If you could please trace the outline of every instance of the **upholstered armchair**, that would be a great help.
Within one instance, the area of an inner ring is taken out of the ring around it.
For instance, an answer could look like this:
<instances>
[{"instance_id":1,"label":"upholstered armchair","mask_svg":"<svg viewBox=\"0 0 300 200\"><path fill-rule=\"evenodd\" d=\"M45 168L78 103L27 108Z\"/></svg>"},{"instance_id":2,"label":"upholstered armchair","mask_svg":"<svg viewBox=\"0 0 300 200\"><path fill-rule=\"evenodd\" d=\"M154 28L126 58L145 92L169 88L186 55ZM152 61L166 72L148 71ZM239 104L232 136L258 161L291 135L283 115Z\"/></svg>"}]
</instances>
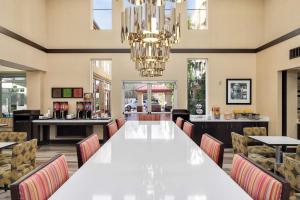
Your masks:
<instances>
[{"instance_id":1,"label":"upholstered armchair","mask_svg":"<svg viewBox=\"0 0 300 200\"><path fill-rule=\"evenodd\" d=\"M25 132L0 132L0 142L12 142L21 143L26 141L27 137L27 133ZM0 151L0 165L6 164L10 163L12 155L12 152L10 151L5 151L7 152Z\"/></svg>"},{"instance_id":2,"label":"upholstered armchair","mask_svg":"<svg viewBox=\"0 0 300 200\"><path fill-rule=\"evenodd\" d=\"M7 118L1 117L0 119L0 123L3 124L7 124L7 126L0 127L0 132L9 132L13 131L13 118Z\"/></svg>"},{"instance_id":3,"label":"upholstered armchair","mask_svg":"<svg viewBox=\"0 0 300 200\"><path fill-rule=\"evenodd\" d=\"M249 149L252 153L257 153L262 155L266 157L275 157L275 149L265 145L263 145L256 141L250 138L249 136L267 136L267 129L264 127L246 127L242 129L245 137L246 137L246 141ZM260 148L257 148L258 147Z\"/></svg>"},{"instance_id":4,"label":"upholstered armchair","mask_svg":"<svg viewBox=\"0 0 300 200\"><path fill-rule=\"evenodd\" d=\"M35 168L35 163L37 147L37 141L38 140L34 139L29 141L15 145L12 150L12 155L11 162L8 164L4 164L0 166L0 185L2 185L6 186L17 180L19 178L23 176Z\"/></svg>"},{"instance_id":5,"label":"upholstered armchair","mask_svg":"<svg viewBox=\"0 0 300 200\"><path fill-rule=\"evenodd\" d=\"M256 149L252 147L254 146L248 147L247 138L244 136L237 133L232 132L231 135L234 154L236 154L240 153L248 157L249 159L263 167L264 169L269 170L269 171L274 169L275 162L275 158L269 158L262 155L263 154L260 153L264 151L264 147L258 146L256 146Z\"/></svg>"}]
</instances>

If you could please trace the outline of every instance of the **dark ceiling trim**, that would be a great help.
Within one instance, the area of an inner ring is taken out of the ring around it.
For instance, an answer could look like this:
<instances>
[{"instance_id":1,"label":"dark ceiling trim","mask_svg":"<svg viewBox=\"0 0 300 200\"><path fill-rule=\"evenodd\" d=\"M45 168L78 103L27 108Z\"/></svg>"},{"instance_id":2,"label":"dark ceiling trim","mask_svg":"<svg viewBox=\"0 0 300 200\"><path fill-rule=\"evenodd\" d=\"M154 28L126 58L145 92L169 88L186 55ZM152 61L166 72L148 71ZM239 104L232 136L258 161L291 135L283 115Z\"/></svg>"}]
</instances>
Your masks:
<instances>
[{"instance_id":1,"label":"dark ceiling trim","mask_svg":"<svg viewBox=\"0 0 300 200\"><path fill-rule=\"evenodd\" d=\"M203 49L197 48L193 49L193 48L171 49L172 54L173 53L257 53L271 47L297 36L300 35L300 28L297 29L289 33L278 38L255 49ZM37 49L47 53L130 53L130 49L74 49L48 49L26 38L7 29L1 26L0 27L0 33L26 44L31 46Z\"/></svg>"},{"instance_id":2,"label":"dark ceiling trim","mask_svg":"<svg viewBox=\"0 0 300 200\"><path fill-rule=\"evenodd\" d=\"M47 53L130 53L130 50L128 49L47 49Z\"/></svg>"},{"instance_id":3,"label":"dark ceiling trim","mask_svg":"<svg viewBox=\"0 0 300 200\"><path fill-rule=\"evenodd\" d=\"M297 36L300 35L300 28L295 29L297 30L292 31L287 34L284 35L261 46L256 49L256 52L259 52L276 45L285 41L292 38Z\"/></svg>"},{"instance_id":4,"label":"dark ceiling trim","mask_svg":"<svg viewBox=\"0 0 300 200\"><path fill-rule=\"evenodd\" d=\"M19 41L39 50L45 52L47 52L47 49L44 47L24 37L20 35L1 26L0 27L0 33L1 33L7 36Z\"/></svg>"},{"instance_id":5,"label":"dark ceiling trim","mask_svg":"<svg viewBox=\"0 0 300 200\"><path fill-rule=\"evenodd\" d=\"M176 48L178 49L171 49L171 52L174 53L256 53L256 49L182 49Z\"/></svg>"}]
</instances>

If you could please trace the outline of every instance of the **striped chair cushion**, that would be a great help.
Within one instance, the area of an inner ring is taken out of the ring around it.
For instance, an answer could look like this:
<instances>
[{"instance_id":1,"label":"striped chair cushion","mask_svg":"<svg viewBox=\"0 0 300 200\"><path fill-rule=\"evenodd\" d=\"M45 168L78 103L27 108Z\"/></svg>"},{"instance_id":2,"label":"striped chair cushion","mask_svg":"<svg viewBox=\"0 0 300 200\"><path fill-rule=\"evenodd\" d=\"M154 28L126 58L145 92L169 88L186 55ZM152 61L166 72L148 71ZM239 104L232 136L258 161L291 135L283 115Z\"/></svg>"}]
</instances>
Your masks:
<instances>
[{"instance_id":1,"label":"striped chair cushion","mask_svg":"<svg viewBox=\"0 0 300 200\"><path fill-rule=\"evenodd\" d=\"M184 122L184 119L180 117L177 117L176 122L176 124L181 130Z\"/></svg>"},{"instance_id":2,"label":"striped chair cushion","mask_svg":"<svg viewBox=\"0 0 300 200\"><path fill-rule=\"evenodd\" d=\"M233 159L231 174L232 179L237 183L255 200L280 200L283 188L283 184L250 162L245 158L240 155L236 154Z\"/></svg>"},{"instance_id":3,"label":"striped chair cushion","mask_svg":"<svg viewBox=\"0 0 300 200\"><path fill-rule=\"evenodd\" d=\"M218 163L220 158L221 144L219 142L215 140L207 134L203 134L201 140L200 146L203 151L213 160L217 163Z\"/></svg>"},{"instance_id":4,"label":"striped chair cushion","mask_svg":"<svg viewBox=\"0 0 300 200\"><path fill-rule=\"evenodd\" d=\"M107 126L109 137L112 137L118 130L118 126L116 122L114 122L116 121L112 122L109 124Z\"/></svg>"},{"instance_id":5,"label":"striped chair cushion","mask_svg":"<svg viewBox=\"0 0 300 200\"><path fill-rule=\"evenodd\" d=\"M121 118L116 119L116 122L117 124L119 130L125 123L126 122L124 118L120 117Z\"/></svg>"},{"instance_id":6,"label":"striped chair cushion","mask_svg":"<svg viewBox=\"0 0 300 200\"><path fill-rule=\"evenodd\" d=\"M184 121L183 128L182 130L190 137L192 137L194 125L191 123L186 121L185 123Z\"/></svg>"},{"instance_id":7,"label":"striped chair cushion","mask_svg":"<svg viewBox=\"0 0 300 200\"><path fill-rule=\"evenodd\" d=\"M25 200L45 200L49 198L61 185L67 181L69 177L68 172L68 168L66 160L64 155L62 155L46 166L29 177L19 184L20 199Z\"/></svg>"},{"instance_id":8,"label":"striped chair cushion","mask_svg":"<svg viewBox=\"0 0 300 200\"><path fill-rule=\"evenodd\" d=\"M98 137L96 134L93 134L90 136L81 143L80 144L79 146L81 158L82 158L82 163L85 163L100 147L100 145Z\"/></svg>"}]
</instances>

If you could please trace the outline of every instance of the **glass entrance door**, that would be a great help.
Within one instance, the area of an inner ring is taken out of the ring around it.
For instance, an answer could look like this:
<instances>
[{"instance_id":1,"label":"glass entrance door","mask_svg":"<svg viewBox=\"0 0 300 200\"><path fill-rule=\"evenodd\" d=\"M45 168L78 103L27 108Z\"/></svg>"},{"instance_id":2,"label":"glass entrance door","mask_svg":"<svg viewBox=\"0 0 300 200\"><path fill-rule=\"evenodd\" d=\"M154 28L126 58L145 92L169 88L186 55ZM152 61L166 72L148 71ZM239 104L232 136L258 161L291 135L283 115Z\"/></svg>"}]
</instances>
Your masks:
<instances>
[{"instance_id":1,"label":"glass entrance door","mask_svg":"<svg viewBox=\"0 0 300 200\"><path fill-rule=\"evenodd\" d=\"M163 117L165 120L167 115L169 119L171 110L176 104L176 92L177 94L176 85L176 81L123 81L123 95L122 100L125 117L129 120L134 120L138 119L139 114L151 113L166 114Z\"/></svg>"}]
</instances>

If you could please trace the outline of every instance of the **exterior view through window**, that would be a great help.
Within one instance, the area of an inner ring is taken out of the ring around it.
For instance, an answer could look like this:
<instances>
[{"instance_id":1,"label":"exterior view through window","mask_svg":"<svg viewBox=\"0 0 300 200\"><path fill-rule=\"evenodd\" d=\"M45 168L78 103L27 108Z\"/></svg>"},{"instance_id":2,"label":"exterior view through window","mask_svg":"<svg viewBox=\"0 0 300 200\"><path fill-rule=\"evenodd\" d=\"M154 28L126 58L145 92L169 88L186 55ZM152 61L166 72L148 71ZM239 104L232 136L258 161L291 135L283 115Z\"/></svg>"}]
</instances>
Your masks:
<instances>
[{"instance_id":1,"label":"exterior view through window","mask_svg":"<svg viewBox=\"0 0 300 200\"><path fill-rule=\"evenodd\" d=\"M187 0L187 4L188 28L190 30L203 30L208 29L208 0Z\"/></svg>"},{"instance_id":2,"label":"exterior view through window","mask_svg":"<svg viewBox=\"0 0 300 200\"><path fill-rule=\"evenodd\" d=\"M188 59L188 78L187 82L188 86L188 108L191 114L204 115L206 114L206 105L207 107L206 100L206 75L207 63L207 59Z\"/></svg>"},{"instance_id":3,"label":"exterior view through window","mask_svg":"<svg viewBox=\"0 0 300 200\"><path fill-rule=\"evenodd\" d=\"M93 104L93 114L99 117L102 116L111 116L111 79L112 81L111 73L112 61L107 59L108 60L100 59L93 59L91 62L92 67L93 71L93 99L94 97Z\"/></svg>"},{"instance_id":4,"label":"exterior view through window","mask_svg":"<svg viewBox=\"0 0 300 200\"><path fill-rule=\"evenodd\" d=\"M92 29L95 30L111 30L112 28L112 0L93 0L93 24Z\"/></svg>"},{"instance_id":5,"label":"exterior view through window","mask_svg":"<svg viewBox=\"0 0 300 200\"><path fill-rule=\"evenodd\" d=\"M149 113L147 112L156 113L170 113L172 108L176 105L177 101L176 92L177 92L176 87L176 82L174 81L123 81L123 106L124 112L128 119L134 119L140 113Z\"/></svg>"},{"instance_id":6,"label":"exterior view through window","mask_svg":"<svg viewBox=\"0 0 300 200\"><path fill-rule=\"evenodd\" d=\"M19 75L15 75L11 74L13 75L0 75L0 79L1 83L0 85L1 89L1 111L2 117L12 117L12 115L13 111L27 109L26 95L27 95L26 81L26 77L25 74Z\"/></svg>"}]
</instances>

